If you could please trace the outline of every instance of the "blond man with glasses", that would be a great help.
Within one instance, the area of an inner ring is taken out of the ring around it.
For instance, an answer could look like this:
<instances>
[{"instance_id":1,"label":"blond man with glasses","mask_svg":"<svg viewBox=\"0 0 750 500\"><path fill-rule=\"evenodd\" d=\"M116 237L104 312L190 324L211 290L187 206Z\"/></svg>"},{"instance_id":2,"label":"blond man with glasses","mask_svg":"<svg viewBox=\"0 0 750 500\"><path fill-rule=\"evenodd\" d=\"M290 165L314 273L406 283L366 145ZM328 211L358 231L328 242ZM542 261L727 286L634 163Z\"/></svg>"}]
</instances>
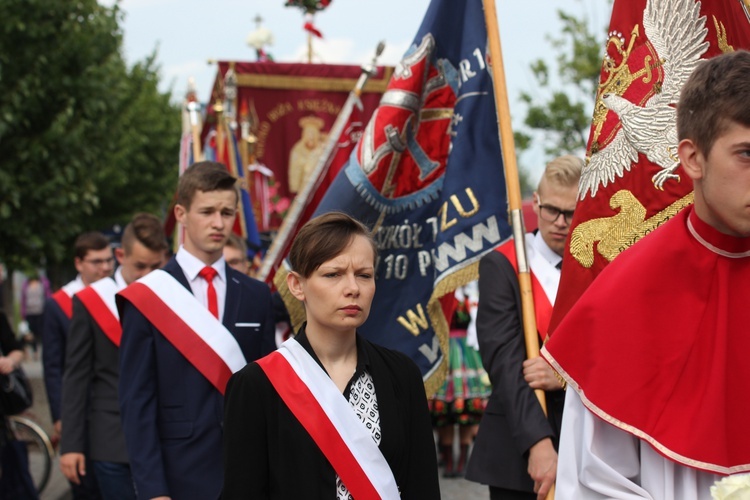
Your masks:
<instances>
[{"instance_id":1,"label":"blond man with glasses","mask_svg":"<svg viewBox=\"0 0 750 500\"><path fill-rule=\"evenodd\" d=\"M493 389L480 425L466 474L467 479L489 485L491 499L526 499L543 498L554 481L557 467L557 447L564 401L563 387L548 364L540 358L526 361L522 327L520 294L516 271L514 243L511 239L481 259L479 271L479 299L477 319L477 333L483 365L490 377ZM555 159L547 165L533 198L533 207L538 219L538 231L526 234L527 255L535 284L542 290L534 294L537 317L549 317L557 294L562 257L577 199L577 188L583 161L575 156L566 155ZM544 416L533 389L546 390L549 417ZM537 320L541 341L546 337L546 324Z\"/></svg>"}]
</instances>

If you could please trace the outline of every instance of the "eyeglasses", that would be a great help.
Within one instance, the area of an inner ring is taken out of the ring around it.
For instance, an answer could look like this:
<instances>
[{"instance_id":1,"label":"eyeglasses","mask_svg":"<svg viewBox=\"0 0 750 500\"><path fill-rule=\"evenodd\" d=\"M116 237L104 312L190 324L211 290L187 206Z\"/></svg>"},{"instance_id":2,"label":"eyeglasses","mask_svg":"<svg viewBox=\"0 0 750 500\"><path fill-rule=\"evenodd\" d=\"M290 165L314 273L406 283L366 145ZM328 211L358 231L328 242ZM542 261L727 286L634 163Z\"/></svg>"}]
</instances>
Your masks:
<instances>
[{"instance_id":1,"label":"eyeglasses","mask_svg":"<svg viewBox=\"0 0 750 500\"><path fill-rule=\"evenodd\" d=\"M114 260L114 256L106 259L84 259L83 262L86 263L90 264L96 267L98 267L104 265L109 265L113 264Z\"/></svg>"},{"instance_id":2,"label":"eyeglasses","mask_svg":"<svg viewBox=\"0 0 750 500\"><path fill-rule=\"evenodd\" d=\"M539 199L540 217L544 220L548 222L556 222L562 213L565 223L570 224L572 220L574 214L574 210L562 210L556 207L549 205L543 205L542 201L540 196Z\"/></svg>"}]
</instances>

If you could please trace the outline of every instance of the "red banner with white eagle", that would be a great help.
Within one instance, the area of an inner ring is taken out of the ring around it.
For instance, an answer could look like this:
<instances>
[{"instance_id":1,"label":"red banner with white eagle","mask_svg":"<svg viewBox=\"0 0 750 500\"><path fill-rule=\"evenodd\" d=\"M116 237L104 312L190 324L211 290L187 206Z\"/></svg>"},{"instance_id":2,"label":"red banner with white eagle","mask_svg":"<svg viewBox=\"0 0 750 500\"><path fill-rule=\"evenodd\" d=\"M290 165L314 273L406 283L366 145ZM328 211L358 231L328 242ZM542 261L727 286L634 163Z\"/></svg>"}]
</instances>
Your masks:
<instances>
[{"instance_id":1,"label":"red banner with white eagle","mask_svg":"<svg viewBox=\"0 0 750 500\"><path fill-rule=\"evenodd\" d=\"M250 144L249 163L255 166L249 188L257 194L252 200L260 231L278 229L289 204L303 187L327 143L329 131L361 74L360 66L348 65L282 63L262 62L250 63L221 61L212 97L207 107L207 117L203 132L203 140L215 128L216 104L224 101L224 80L230 67L235 75L237 92L234 110L220 109L221 113L234 112L238 124L248 123L247 130L242 131L243 139ZM378 67L361 94L361 121L365 123L376 107L390 77L393 68ZM351 143L356 143L360 131L351 129ZM255 182L269 184L255 187ZM265 199L267 204L259 205Z\"/></svg>"},{"instance_id":2,"label":"red banner with white eagle","mask_svg":"<svg viewBox=\"0 0 750 500\"><path fill-rule=\"evenodd\" d=\"M552 330L603 268L624 250L668 220L693 201L692 182L682 171L677 154L676 106L682 86L701 60L734 50L750 48L750 15L747 4L741 0L714 2L698 2L693 0L615 0L601 73L577 205L564 258L562 277L551 324Z\"/></svg>"}]
</instances>

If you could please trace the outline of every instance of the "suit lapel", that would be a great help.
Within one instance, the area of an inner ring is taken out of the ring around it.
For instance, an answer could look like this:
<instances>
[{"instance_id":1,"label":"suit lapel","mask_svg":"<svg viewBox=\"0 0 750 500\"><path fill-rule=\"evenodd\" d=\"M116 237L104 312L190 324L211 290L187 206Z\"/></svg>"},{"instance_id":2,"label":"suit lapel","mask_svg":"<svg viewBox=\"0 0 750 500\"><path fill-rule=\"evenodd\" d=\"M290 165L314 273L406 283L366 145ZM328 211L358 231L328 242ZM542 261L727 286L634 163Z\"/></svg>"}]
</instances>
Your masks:
<instances>
[{"instance_id":1,"label":"suit lapel","mask_svg":"<svg viewBox=\"0 0 750 500\"><path fill-rule=\"evenodd\" d=\"M239 315L239 308L241 301L241 296L242 288L239 281L235 276L236 272L230 266L226 265L226 274L227 280L225 304L223 322L224 325L234 336L235 332L235 322Z\"/></svg>"},{"instance_id":2,"label":"suit lapel","mask_svg":"<svg viewBox=\"0 0 750 500\"><path fill-rule=\"evenodd\" d=\"M173 256L168 263L164 266L163 270L167 272L171 275L181 284L189 291L192 293L192 290L188 280L184 272L177 262Z\"/></svg>"}]
</instances>

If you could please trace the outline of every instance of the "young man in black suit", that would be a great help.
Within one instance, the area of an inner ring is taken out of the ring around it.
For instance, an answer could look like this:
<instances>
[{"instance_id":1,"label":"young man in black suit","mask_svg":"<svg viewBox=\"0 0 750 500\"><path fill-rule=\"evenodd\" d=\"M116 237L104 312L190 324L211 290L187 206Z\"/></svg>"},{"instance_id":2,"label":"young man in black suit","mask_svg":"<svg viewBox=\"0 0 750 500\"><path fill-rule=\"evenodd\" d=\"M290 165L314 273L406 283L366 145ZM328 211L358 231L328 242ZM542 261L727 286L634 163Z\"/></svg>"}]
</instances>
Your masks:
<instances>
[{"instance_id":1,"label":"young man in black suit","mask_svg":"<svg viewBox=\"0 0 750 500\"><path fill-rule=\"evenodd\" d=\"M491 500L528 499L543 498L555 480L557 461L556 449L560 429L564 396L560 382L544 359L526 360L519 287L512 240L480 260L477 331L481 357L492 384L492 392L480 425L466 474L467 479L489 485ZM526 235L527 256L533 277L542 293L535 293L535 306L538 318L545 315L548 319L556 296L564 247L577 198L577 187L583 163L579 158L569 155L555 159L547 165L533 199L538 221L538 231ZM533 389L544 389L547 393L548 418L544 416ZM541 338L546 336L546 327L538 320Z\"/></svg>"},{"instance_id":2,"label":"young man in black suit","mask_svg":"<svg viewBox=\"0 0 750 500\"><path fill-rule=\"evenodd\" d=\"M238 207L236 180L221 163L201 162L189 167L179 179L175 216L185 230L184 244L163 269L151 273L117 295L123 332L120 353L120 375L119 394L125 438L138 497L145 499L216 499L220 495L223 479L222 456L223 396L227 382L232 373L275 349L271 296L268 286L229 268L221 253L233 227Z\"/></svg>"},{"instance_id":3,"label":"young man in black suit","mask_svg":"<svg viewBox=\"0 0 750 500\"><path fill-rule=\"evenodd\" d=\"M67 339L72 315L72 299L74 295L96 281L112 275L114 267L114 259L108 238L99 232L88 232L80 235L76 240L74 246L74 264L78 274L76 278L65 285L51 296L45 303L43 318L42 343L43 343L42 358L44 381L54 428L53 440L58 440L62 434L61 411L61 398ZM88 476L79 484L71 483L73 498L79 500L100 499L98 487L93 476Z\"/></svg>"},{"instance_id":4,"label":"young man in black suit","mask_svg":"<svg viewBox=\"0 0 750 500\"><path fill-rule=\"evenodd\" d=\"M62 436L60 465L64 475L73 483L80 484L82 476L95 473L103 498L115 500L135 500L135 496L121 424L117 393L119 374L118 362L120 338L122 332L115 303L115 294L146 274L163 266L168 248L161 221L154 215L142 213L136 215L124 229L120 248L114 251L120 265L113 278L106 277L73 296L73 313L68 339L63 385L62 420L65 431ZM91 459L94 471L86 469L86 457Z\"/></svg>"}]
</instances>

